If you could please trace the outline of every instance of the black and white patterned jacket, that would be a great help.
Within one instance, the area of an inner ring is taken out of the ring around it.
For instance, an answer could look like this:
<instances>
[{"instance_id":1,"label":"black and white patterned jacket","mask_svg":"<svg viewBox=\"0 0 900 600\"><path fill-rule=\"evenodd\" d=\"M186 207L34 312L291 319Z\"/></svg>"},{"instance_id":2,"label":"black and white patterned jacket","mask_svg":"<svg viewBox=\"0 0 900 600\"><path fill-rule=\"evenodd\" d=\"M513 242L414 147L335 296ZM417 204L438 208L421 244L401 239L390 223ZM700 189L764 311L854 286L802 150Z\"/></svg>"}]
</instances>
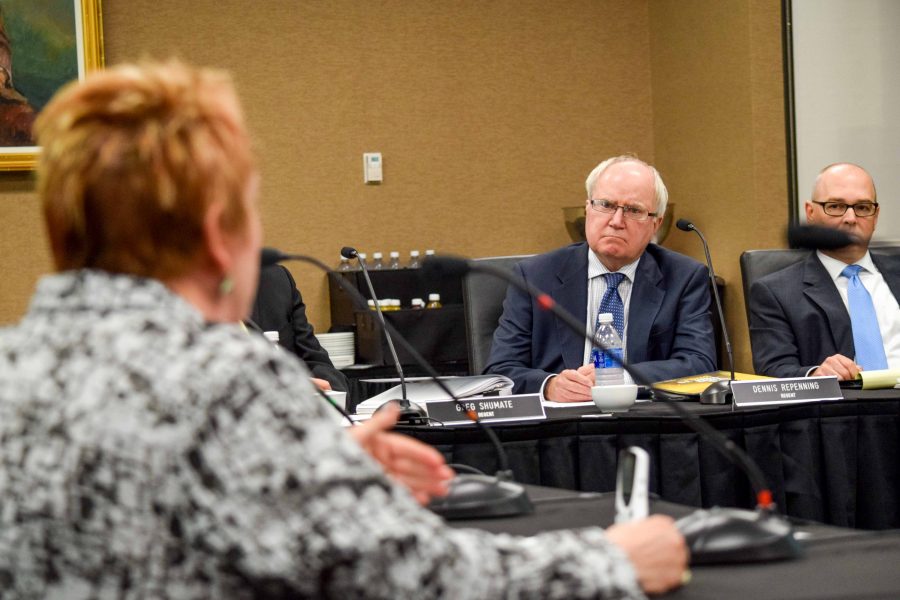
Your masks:
<instances>
[{"instance_id":1,"label":"black and white patterned jacket","mask_svg":"<svg viewBox=\"0 0 900 600\"><path fill-rule=\"evenodd\" d=\"M548 533L526 539L447 527L439 518L419 507L405 490L391 483L381 470L339 426L314 394L305 369L294 357L234 326L206 323L193 307L156 281L92 271L74 271L43 278L25 319L0 335L0 598L278 598L282 597L455 598L529 597L533 598L642 597L629 562L597 529Z\"/></svg>"}]
</instances>

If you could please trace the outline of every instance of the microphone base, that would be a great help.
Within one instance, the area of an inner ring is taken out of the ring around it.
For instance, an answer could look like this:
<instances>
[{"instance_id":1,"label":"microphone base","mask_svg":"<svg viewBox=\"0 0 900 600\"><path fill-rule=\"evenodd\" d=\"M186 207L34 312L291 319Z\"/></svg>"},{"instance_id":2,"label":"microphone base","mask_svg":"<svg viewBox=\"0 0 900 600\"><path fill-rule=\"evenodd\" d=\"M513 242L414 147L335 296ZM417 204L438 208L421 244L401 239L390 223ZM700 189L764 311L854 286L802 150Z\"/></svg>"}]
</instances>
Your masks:
<instances>
[{"instance_id":1,"label":"microphone base","mask_svg":"<svg viewBox=\"0 0 900 600\"><path fill-rule=\"evenodd\" d=\"M400 410L397 422L404 425L426 425L429 423L427 411L419 405L408 400L390 400L377 407L376 412L381 410L389 404L394 403L398 405Z\"/></svg>"},{"instance_id":2,"label":"microphone base","mask_svg":"<svg viewBox=\"0 0 900 600\"><path fill-rule=\"evenodd\" d=\"M691 565L722 564L735 564L786 560L798 558L803 554L803 549L794 536L792 527L786 519L768 510L753 511L715 507L707 510L698 510L677 521L676 525L684 536L690 553Z\"/></svg>"},{"instance_id":3,"label":"microphone base","mask_svg":"<svg viewBox=\"0 0 900 600\"><path fill-rule=\"evenodd\" d=\"M450 482L448 495L442 497L434 498L428 506L430 510L448 520L456 520L503 517L523 515L534 512L534 508L524 488L520 485L494 477L483 475L462 474L457 476Z\"/></svg>"},{"instance_id":4,"label":"microphone base","mask_svg":"<svg viewBox=\"0 0 900 600\"><path fill-rule=\"evenodd\" d=\"M708 386L700 395L700 404L722 405L731 404L733 401L733 393L731 387L731 381L718 381Z\"/></svg>"}]
</instances>

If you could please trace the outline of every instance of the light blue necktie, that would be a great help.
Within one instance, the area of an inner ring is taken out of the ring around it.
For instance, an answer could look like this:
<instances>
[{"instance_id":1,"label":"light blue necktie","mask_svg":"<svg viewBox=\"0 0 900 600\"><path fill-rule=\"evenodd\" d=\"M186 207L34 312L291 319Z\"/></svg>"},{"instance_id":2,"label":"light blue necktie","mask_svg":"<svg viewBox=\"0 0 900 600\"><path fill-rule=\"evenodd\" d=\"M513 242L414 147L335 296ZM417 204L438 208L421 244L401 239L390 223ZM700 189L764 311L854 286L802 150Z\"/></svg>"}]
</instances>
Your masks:
<instances>
[{"instance_id":1,"label":"light blue necktie","mask_svg":"<svg viewBox=\"0 0 900 600\"><path fill-rule=\"evenodd\" d=\"M848 278L848 303L853 337L856 355L855 360L865 370L885 369L888 367L882 339L872 299L869 293L863 285L859 277L859 272L863 268L859 265L850 265L842 270L841 275Z\"/></svg>"},{"instance_id":2,"label":"light blue necktie","mask_svg":"<svg viewBox=\"0 0 900 600\"><path fill-rule=\"evenodd\" d=\"M622 273L615 272L602 274L607 283L607 288L601 300L600 305L595 323L594 332L599 328L599 314L610 313L613 315L613 326L619 334L620 338L624 340L624 304L618 292L618 286L626 276ZM594 364L598 364L596 360L599 350L595 346L591 351L591 360Z\"/></svg>"}]
</instances>

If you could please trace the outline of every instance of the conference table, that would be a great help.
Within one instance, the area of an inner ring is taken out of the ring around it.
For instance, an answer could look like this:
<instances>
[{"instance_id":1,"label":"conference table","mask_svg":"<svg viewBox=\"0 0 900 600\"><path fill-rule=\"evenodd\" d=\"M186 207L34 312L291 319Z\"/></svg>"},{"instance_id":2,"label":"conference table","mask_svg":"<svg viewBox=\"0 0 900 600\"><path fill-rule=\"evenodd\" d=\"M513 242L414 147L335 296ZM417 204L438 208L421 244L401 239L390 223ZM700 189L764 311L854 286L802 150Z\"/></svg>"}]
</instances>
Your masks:
<instances>
[{"instance_id":1,"label":"conference table","mask_svg":"<svg viewBox=\"0 0 900 600\"><path fill-rule=\"evenodd\" d=\"M900 599L900 531L880 532L863 532L810 523L796 522L795 532L804 549L804 555L795 560L765 563L692 567L692 577L690 583L665 595L666 599L703 600L779 599L783 600L878 599ZM451 522L455 527L474 527L497 533L532 535L543 531L599 525L608 527L615 517L613 494L585 493L531 486L527 486L528 492L535 507L535 513L526 516ZM671 515L676 518L691 512L692 508L656 499L651 505L651 512Z\"/></svg>"},{"instance_id":2,"label":"conference table","mask_svg":"<svg viewBox=\"0 0 900 600\"><path fill-rule=\"evenodd\" d=\"M845 400L771 407L743 408L708 406L689 401L681 404L749 453L761 469L781 510L790 516L842 527L866 529L900 528L900 390L844 391ZM549 409L547 420L496 424L492 426L506 452L515 479L522 483L589 492L614 491L618 449L634 445L644 448L651 457L650 489L664 501L695 507L727 506L751 508L755 499L746 476L691 429L662 402L637 403L626 413L603 416L595 410ZM401 426L396 429L438 448L449 462L464 464L492 474L498 467L498 457L482 431L472 425L456 426Z\"/></svg>"}]
</instances>

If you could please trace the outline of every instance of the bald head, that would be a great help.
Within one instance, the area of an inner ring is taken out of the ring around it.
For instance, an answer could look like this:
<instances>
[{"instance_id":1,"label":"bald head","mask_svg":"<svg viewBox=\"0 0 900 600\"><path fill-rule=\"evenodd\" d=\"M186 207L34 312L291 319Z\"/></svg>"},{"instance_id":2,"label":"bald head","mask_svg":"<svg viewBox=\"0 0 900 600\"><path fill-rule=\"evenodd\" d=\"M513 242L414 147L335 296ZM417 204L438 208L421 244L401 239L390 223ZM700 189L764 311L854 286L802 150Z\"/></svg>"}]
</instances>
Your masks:
<instances>
[{"instance_id":1,"label":"bald head","mask_svg":"<svg viewBox=\"0 0 900 600\"><path fill-rule=\"evenodd\" d=\"M812 195L812 199L818 201L824 201L828 199L828 195L834 184L850 184L870 189L868 200L877 201L875 186L872 177L864 168L852 163L835 163L826 167L820 171L814 183Z\"/></svg>"}]
</instances>

